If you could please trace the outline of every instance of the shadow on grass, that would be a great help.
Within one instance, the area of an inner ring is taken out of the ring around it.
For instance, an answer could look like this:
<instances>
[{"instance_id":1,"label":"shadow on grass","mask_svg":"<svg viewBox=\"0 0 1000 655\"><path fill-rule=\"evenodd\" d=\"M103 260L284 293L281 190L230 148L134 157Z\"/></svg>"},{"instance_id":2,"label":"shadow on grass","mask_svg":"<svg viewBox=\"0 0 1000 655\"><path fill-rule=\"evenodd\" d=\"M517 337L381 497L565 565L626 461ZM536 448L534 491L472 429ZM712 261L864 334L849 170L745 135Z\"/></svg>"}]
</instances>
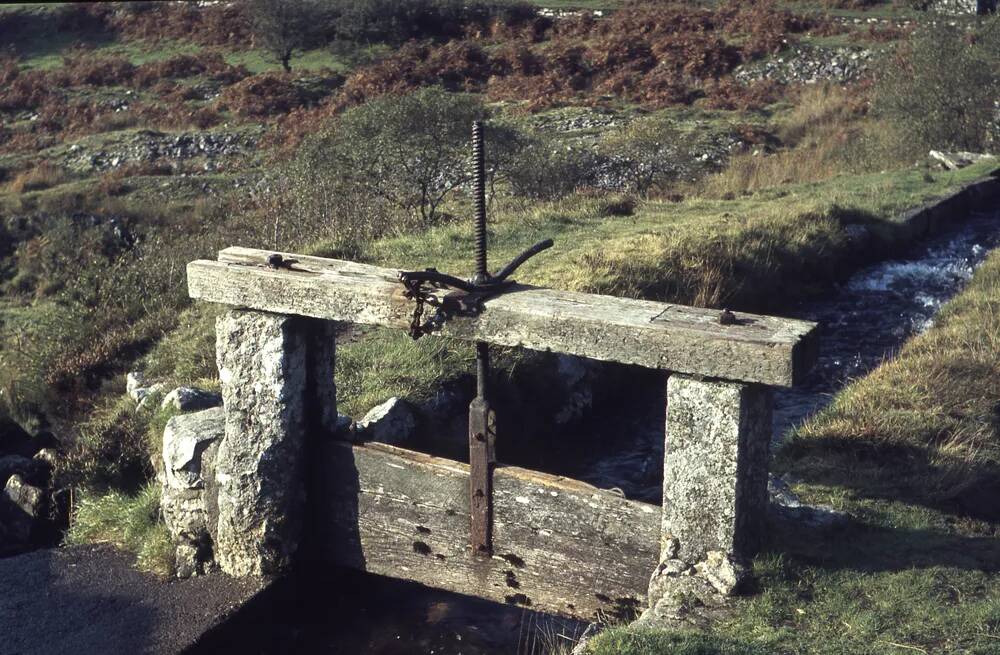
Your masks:
<instances>
[{"instance_id":1,"label":"shadow on grass","mask_svg":"<svg viewBox=\"0 0 1000 655\"><path fill-rule=\"evenodd\" d=\"M775 465L779 472L788 472L806 482L848 488L859 498L901 502L955 515L993 522L1000 522L1000 467L988 461L977 461L945 454L931 446L921 447L912 445L883 443L858 438L823 437L792 439L778 454Z\"/></svg>"},{"instance_id":2,"label":"shadow on grass","mask_svg":"<svg viewBox=\"0 0 1000 655\"><path fill-rule=\"evenodd\" d=\"M1000 571L1000 540L993 537L977 537L952 534L926 529L889 528L853 521L832 535L829 528L816 528L800 525L776 525L764 551L789 556L802 563L829 570L848 570L862 573L891 572L937 567L941 567L991 573Z\"/></svg>"}]
</instances>

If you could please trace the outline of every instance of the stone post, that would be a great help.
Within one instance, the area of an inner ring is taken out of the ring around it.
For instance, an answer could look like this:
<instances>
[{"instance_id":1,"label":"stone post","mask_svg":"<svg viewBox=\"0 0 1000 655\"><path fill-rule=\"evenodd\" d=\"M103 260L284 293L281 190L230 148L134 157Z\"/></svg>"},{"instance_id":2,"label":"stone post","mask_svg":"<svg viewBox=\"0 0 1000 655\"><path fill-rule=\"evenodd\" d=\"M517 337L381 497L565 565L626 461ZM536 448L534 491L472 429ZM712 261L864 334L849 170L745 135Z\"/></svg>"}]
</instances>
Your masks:
<instances>
[{"instance_id":1,"label":"stone post","mask_svg":"<svg viewBox=\"0 0 1000 655\"><path fill-rule=\"evenodd\" d=\"M254 311L232 310L220 317L217 323L217 356L225 413L225 434L219 447L216 471L218 490L218 520L215 538L215 559L224 571L235 576L276 574L288 567L301 538L305 500L304 452L307 431L336 421L336 409L332 376L333 352L332 328L319 321Z\"/></svg>"},{"instance_id":2,"label":"stone post","mask_svg":"<svg viewBox=\"0 0 1000 655\"><path fill-rule=\"evenodd\" d=\"M767 475L772 409L771 391L763 386L721 381L708 381L672 374L668 381L661 538L661 562L650 583L650 612L660 619L677 619L683 615L686 599L696 597L706 606L718 605L741 584L745 564L759 546L767 507Z\"/></svg>"}]
</instances>

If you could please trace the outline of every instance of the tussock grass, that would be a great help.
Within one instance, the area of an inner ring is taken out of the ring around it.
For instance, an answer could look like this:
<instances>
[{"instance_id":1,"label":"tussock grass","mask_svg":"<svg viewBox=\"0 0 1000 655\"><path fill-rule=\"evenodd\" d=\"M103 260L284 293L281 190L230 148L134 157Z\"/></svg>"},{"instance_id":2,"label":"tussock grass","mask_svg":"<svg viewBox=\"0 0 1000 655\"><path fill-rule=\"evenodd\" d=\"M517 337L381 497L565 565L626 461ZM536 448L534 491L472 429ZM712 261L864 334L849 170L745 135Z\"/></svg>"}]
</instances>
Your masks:
<instances>
[{"instance_id":1,"label":"tussock grass","mask_svg":"<svg viewBox=\"0 0 1000 655\"><path fill-rule=\"evenodd\" d=\"M166 528L159 519L159 505L160 491L158 483L150 483L135 495L131 496L115 491L100 495L88 492L77 501L70 529L65 540L70 544L95 543L108 543L136 554L137 567L164 577L170 576L174 570L174 549Z\"/></svg>"}]
</instances>

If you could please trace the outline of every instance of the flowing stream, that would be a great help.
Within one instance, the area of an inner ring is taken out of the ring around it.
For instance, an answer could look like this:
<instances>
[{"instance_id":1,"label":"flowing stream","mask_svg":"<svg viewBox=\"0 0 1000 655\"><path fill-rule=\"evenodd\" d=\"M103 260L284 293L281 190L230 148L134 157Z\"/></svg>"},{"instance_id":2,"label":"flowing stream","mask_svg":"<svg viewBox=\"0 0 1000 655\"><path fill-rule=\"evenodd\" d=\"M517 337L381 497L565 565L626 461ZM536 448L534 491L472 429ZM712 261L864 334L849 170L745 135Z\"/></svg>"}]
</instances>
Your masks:
<instances>
[{"instance_id":1,"label":"flowing stream","mask_svg":"<svg viewBox=\"0 0 1000 655\"><path fill-rule=\"evenodd\" d=\"M313 581L308 592L295 594L298 608L284 607L268 623L266 640L277 645L271 650L258 640L260 623L237 620L232 628L257 652L311 652L391 655L417 653L468 655L492 653L540 655L581 635L583 624L370 575L338 574L327 583ZM1000 210L973 215L955 227L893 259L859 270L834 292L819 300L803 303L784 314L821 323L819 362L805 383L795 390L780 390L775 397L774 436L776 444L793 427L826 404L837 390L893 355L908 337L928 329L941 305L962 289L989 251L1000 244ZM537 467L582 479L602 488L619 488L627 497L660 503L664 430L664 376L633 370L627 401L618 401L612 411L602 411L574 436L580 441L570 449L562 438ZM566 450L584 455L571 461Z\"/></svg>"}]
</instances>

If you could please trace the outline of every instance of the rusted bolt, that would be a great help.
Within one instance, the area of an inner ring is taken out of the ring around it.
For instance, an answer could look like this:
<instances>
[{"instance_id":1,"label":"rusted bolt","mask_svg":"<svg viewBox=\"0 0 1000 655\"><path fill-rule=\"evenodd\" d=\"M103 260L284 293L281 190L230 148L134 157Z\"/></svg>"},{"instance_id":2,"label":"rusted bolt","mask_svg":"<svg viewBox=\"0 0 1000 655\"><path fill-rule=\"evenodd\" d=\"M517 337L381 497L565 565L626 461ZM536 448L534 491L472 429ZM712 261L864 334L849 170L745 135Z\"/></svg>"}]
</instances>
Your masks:
<instances>
[{"instance_id":1,"label":"rusted bolt","mask_svg":"<svg viewBox=\"0 0 1000 655\"><path fill-rule=\"evenodd\" d=\"M734 313L727 309L723 309L720 315L719 320L720 325L733 325L737 323L736 317Z\"/></svg>"},{"instance_id":2,"label":"rusted bolt","mask_svg":"<svg viewBox=\"0 0 1000 655\"><path fill-rule=\"evenodd\" d=\"M268 256L267 261L268 266L272 268L280 268L283 262L283 258L281 254L275 253Z\"/></svg>"},{"instance_id":3,"label":"rusted bolt","mask_svg":"<svg viewBox=\"0 0 1000 655\"><path fill-rule=\"evenodd\" d=\"M485 436L482 432L478 432L474 434L474 436L475 440L481 442L485 441Z\"/></svg>"}]
</instances>

